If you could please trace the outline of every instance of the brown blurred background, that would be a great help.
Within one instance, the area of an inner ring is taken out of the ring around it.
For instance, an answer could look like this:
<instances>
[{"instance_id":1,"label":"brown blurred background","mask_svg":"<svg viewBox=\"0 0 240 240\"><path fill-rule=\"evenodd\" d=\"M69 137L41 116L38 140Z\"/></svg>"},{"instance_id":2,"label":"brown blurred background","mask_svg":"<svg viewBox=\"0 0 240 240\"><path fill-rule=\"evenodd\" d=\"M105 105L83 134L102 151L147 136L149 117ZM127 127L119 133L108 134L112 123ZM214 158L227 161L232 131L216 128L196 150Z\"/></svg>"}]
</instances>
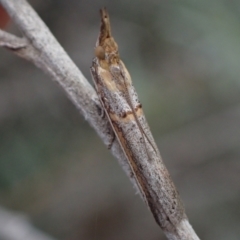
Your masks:
<instances>
[{"instance_id":1,"label":"brown blurred background","mask_svg":"<svg viewBox=\"0 0 240 240\"><path fill-rule=\"evenodd\" d=\"M234 0L171 1L167 0L98 1L60 0L31 0L30 2L73 60L80 68L88 80L92 82L89 70L100 25L99 8L106 6L110 14L113 34L120 48L120 54L130 73L141 100L146 115L164 160L181 195L190 221L200 238L207 240L240 239L240 66L240 1ZM115 240L148 240L166 239L154 221L152 216L134 190L124 172L93 130L66 96L61 88L32 64L20 59L4 49L0 49L0 205L17 212L25 213L36 227L58 239L69 240L83 239L88 240L104 239ZM19 34L14 24L10 22L5 30Z\"/></svg>"}]
</instances>

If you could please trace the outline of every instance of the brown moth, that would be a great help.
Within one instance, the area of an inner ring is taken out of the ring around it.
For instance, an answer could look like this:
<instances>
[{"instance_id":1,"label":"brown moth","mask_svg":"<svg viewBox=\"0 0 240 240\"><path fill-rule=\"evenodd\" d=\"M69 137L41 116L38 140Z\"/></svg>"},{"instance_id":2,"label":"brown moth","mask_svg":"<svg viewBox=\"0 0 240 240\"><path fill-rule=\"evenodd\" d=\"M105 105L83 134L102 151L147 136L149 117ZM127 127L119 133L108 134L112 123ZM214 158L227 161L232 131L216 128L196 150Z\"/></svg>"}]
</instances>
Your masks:
<instances>
[{"instance_id":1,"label":"brown moth","mask_svg":"<svg viewBox=\"0 0 240 240\"><path fill-rule=\"evenodd\" d=\"M96 44L95 52L96 58L93 59L91 71L96 90L103 108L106 114L117 139L126 157L141 194L143 198L151 210L156 220L162 228L170 229L184 217L184 210L175 187L172 182L168 172L162 161L161 157L149 128L136 92L129 73L124 64L119 57L118 46L111 34L109 15L105 9L100 9L101 23L100 34Z\"/></svg>"}]
</instances>

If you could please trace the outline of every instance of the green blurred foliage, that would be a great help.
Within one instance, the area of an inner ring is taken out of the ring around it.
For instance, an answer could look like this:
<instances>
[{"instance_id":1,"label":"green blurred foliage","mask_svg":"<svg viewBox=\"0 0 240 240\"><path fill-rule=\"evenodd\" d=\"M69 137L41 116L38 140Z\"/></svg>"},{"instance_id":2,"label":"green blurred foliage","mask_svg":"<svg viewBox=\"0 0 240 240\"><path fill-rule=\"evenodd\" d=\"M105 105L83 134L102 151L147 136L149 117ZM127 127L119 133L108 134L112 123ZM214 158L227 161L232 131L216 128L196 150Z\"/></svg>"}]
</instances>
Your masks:
<instances>
[{"instance_id":1,"label":"green blurred foliage","mask_svg":"<svg viewBox=\"0 0 240 240\"><path fill-rule=\"evenodd\" d=\"M240 115L240 48L239 44L240 32L240 2L235 0L189 1L155 1L81 1L71 0L45 1L34 0L30 1L56 37L87 78L91 81L89 70L93 56L93 50L99 29L99 18L98 9L104 5L108 8L112 24L112 31L120 49L120 54L130 73L141 100L146 115L161 152L185 203L190 220L201 239L239 239L239 186L240 129L239 125ZM94 132L60 88L31 64L24 62L5 50L0 49L0 201L2 205L27 213L38 227L61 239L159 239L164 237L138 196L134 196L134 190L122 170L100 141ZM7 29L11 32L18 32L13 24Z\"/></svg>"}]
</instances>

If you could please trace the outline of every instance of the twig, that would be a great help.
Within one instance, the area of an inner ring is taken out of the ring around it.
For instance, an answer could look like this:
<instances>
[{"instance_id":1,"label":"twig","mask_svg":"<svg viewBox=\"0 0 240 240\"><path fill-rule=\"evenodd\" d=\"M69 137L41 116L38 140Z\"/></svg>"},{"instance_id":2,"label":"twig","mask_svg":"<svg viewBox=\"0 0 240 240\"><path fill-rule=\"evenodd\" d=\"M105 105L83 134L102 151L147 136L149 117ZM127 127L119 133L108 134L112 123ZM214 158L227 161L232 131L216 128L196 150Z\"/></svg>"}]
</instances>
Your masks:
<instances>
[{"instance_id":1,"label":"twig","mask_svg":"<svg viewBox=\"0 0 240 240\"><path fill-rule=\"evenodd\" d=\"M12 50L17 50L23 48L27 46L27 42L26 39L17 37L16 36L9 33L5 32L0 29L0 35L1 37L0 42L0 46L8 48Z\"/></svg>"},{"instance_id":2,"label":"twig","mask_svg":"<svg viewBox=\"0 0 240 240\"><path fill-rule=\"evenodd\" d=\"M103 118L99 112L99 103L97 95L91 86L79 70L56 40L47 27L28 3L24 0L0 0L2 4L8 12L13 21L17 24L25 38L16 38L16 43L12 35L0 32L0 45L12 50L16 54L32 62L53 78L57 82L61 85L69 97L100 136L106 145L111 141L110 126L106 118ZM199 239L189 223L183 208L182 209L180 200L176 197L176 206L180 206L179 209L167 209L164 212L159 201L163 195L162 189L149 190L149 192L155 192L156 196L151 195L152 199L152 204L151 208L157 221L161 226L168 239L173 240L195 240ZM132 182L136 183L126 159L117 141L115 141L111 149L113 153L117 158ZM157 177L160 182L165 183L169 183L174 186L168 174L162 174L167 172L163 164L162 172ZM156 175L149 174L150 169L146 169L146 173L148 184L145 184L150 188L157 187L152 185L156 182ZM163 225L160 220L164 221Z\"/></svg>"}]
</instances>

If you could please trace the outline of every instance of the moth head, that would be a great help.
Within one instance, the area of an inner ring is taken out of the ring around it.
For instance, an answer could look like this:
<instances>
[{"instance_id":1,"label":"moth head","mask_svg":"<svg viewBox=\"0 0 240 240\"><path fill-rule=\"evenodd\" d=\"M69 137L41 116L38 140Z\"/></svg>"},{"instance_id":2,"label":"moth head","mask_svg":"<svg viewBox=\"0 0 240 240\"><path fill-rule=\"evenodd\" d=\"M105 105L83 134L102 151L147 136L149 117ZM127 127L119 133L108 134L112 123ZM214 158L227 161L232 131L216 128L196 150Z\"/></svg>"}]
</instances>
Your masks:
<instances>
[{"instance_id":1,"label":"moth head","mask_svg":"<svg viewBox=\"0 0 240 240\"><path fill-rule=\"evenodd\" d=\"M104 8L100 10L101 19L101 23L100 32L96 45L95 51L95 55L99 61L100 64L102 68L108 69L110 65L119 63L119 59L118 46L111 34L110 19L108 14L106 8Z\"/></svg>"},{"instance_id":2,"label":"moth head","mask_svg":"<svg viewBox=\"0 0 240 240\"><path fill-rule=\"evenodd\" d=\"M97 46L95 49L95 56L100 60L104 60L105 58L105 51L103 47L101 46Z\"/></svg>"}]
</instances>

